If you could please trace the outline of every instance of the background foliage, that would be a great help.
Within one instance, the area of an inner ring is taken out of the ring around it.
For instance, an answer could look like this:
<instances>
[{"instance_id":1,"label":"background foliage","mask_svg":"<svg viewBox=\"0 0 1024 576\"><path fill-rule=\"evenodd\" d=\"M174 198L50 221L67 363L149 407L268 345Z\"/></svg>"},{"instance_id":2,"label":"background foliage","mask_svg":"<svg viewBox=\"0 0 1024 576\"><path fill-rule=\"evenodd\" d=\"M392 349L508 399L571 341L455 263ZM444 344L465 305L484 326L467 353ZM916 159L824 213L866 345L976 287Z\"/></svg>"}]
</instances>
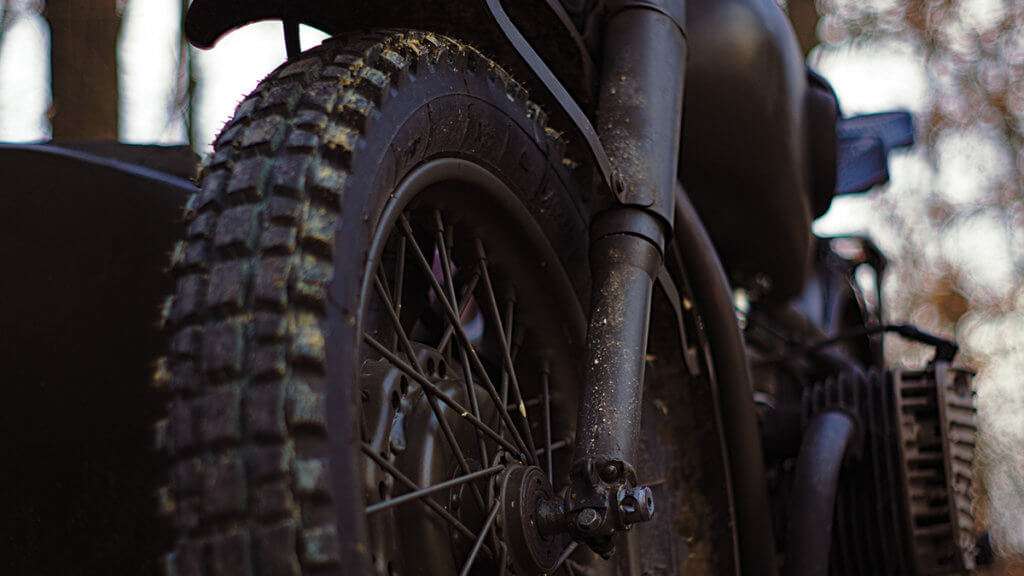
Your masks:
<instances>
[{"instance_id":1,"label":"background foliage","mask_svg":"<svg viewBox=\"0 0 1024 576\"><path fill-rule=\"evenodd\" d=\"M892 319L910 319L926 328L954 336L964 345L962 361L979 371L978 390L980 416L984 427L982 471L988 489L979 512L990 521L994 539L1005 553L1024 551L1024 391L1022 343L1024 336L1024 74L1024 2L992 0L820 0L817 7L822 19L815 25L825 53L864 48L905 53L922 72L926 87L918 112L918 147L913 157L897 161L892 189L869 200L869 226L895 265L885 289ZM894 360L917 365L925 351L910 346L892 347Z\"/></svg>"}]
</instances>

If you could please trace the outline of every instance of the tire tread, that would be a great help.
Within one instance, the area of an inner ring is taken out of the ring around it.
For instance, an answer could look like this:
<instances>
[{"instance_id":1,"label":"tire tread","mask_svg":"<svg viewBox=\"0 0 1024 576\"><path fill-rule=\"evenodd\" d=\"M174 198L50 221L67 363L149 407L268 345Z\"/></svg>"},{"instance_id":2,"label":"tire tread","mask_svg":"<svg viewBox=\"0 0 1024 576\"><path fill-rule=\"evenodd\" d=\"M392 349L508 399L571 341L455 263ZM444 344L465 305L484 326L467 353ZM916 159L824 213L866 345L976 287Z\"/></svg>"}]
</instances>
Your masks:
<instances>
[{"instance_id":1,"label":"tire tread","mask_svg":"<svg viewBox=\"0 0 1024 576\"><path fill-rule=\"evenodd\" d=\"M159 361L153 384L164 386L171 397L167 419L158 425L157 437L168 458L168 485L159 491L161 506L171 518L179 536L164 563L168 575L341 574L327 471L327 436L324 405L324 332L326 287L333 273L334 232L340 221L340 199L357 146L389 92L400 88L409 76L447 59L468 70L485 70L525 112L550 152L563 150L554 132L545 130L543 111L526 100L526 91L506 73L468 45L433 33L388 30L334 38L276 69L238 106L234 117L221 131L201 172L201 187L186 204L187 235L172 254L170 271L176 278L176 293L164 306L162 323L170 335L167 356Z\"/></svg>"}]
</instances>

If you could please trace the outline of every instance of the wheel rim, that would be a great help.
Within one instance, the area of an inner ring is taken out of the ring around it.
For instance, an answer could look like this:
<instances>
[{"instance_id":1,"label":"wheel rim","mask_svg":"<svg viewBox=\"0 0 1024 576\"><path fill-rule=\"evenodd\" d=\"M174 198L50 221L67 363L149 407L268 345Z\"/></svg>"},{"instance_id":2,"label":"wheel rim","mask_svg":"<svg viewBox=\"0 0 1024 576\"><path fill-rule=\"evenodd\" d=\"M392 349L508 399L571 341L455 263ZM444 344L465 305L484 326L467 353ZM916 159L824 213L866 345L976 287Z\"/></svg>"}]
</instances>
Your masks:
<instances>
[{"instance_id":1,"label":"wheel rim","mask_svg":"<svg viewBox=\"0 0 1024 576\"><path fill-rule=\"evenodd\" d=\"M507 516L509 477L543 478L544 490L560 489L567 476L576 411L576 353L582 341L583 312L542 231L513 192L483 168L465 161L448 159L426 164L402 182L379 221L370 252L362 299L359 395L359 431L362 436L363 485L370 549L377 573L396 574L425 569L430 573L528 573L539 569L532 551L540 550L545 570L573 570L567 557L575 547L556 537L514 534Z\"/></svg>"}]
</instances>

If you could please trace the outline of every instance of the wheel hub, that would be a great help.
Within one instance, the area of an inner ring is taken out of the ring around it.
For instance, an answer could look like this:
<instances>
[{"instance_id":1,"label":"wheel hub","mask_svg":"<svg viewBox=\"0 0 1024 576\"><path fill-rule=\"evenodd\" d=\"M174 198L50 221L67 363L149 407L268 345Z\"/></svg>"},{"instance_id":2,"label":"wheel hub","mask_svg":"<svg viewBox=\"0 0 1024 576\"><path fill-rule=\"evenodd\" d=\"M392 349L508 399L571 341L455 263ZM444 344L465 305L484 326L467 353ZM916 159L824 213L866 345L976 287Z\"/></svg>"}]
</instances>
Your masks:
<instances>
[{"instance_id":1,"label":"wheel hub","mask_svg":"<svg viewBox=\"0 0 1024 576\"><path fill-rule=\"evenodd\" d=\"M541 469L535 466L514 465L502 477L501 495L503 536L509 550L517 575L547 574L554 570L560 556L571 541L564 531L557 530L557 526L547 523L546 519L559 517L557 503L559 499L552 491L550 484Z\"/></svg>"},{"instance_id":2,"label":"wheel hub","mask_svg":"<svg viewBox=\"0 0 1024 576\"><path fill-rule=\"evenodd\" d=\"M507 469L493 478L487 505L498 504L500 508L497 525L499 539L507 546L508 560L517 576L547 574L555 569L560 556L572 541L560 523L563 516L561 503L541 467L510 463ZM373 383L366 389L375 391L367 400L367 409L380 412L376 429L369 430L370 436L386 438L381 444L389 446L396 467L421 484L428 485L447 480L463 473L452 464L440 431L426 405L426 398L407 383L402 382L401 373L383 362L371 362L364 365L364 381ZM402 538L404 553L432 566L447 565L457 567L473 545L472 540L450 528L438 530L440 525L428 515L410 514L415 508L396 509L396 532L410 537ZM480 508L468 483L449 490L443 501L450 512L465 525L474 530L483 524L487 511ZM465 401L465 385L456 370L441 376L446 359L437 351L424 346L416 346L420 363L431 368L431 380L451 397ZM444 408L443 413L457 436L468 445L475 438L472 428L467 426L457 415ZM481 393L480 410L492 419L495 406ZM497 568L496 558L483 558L477 567L486 571ZM474 472L484 467L476 458L470 458L470 465ZM367 481L374 485L387 476L376 474Z\"/></svg>"}]
</instances>

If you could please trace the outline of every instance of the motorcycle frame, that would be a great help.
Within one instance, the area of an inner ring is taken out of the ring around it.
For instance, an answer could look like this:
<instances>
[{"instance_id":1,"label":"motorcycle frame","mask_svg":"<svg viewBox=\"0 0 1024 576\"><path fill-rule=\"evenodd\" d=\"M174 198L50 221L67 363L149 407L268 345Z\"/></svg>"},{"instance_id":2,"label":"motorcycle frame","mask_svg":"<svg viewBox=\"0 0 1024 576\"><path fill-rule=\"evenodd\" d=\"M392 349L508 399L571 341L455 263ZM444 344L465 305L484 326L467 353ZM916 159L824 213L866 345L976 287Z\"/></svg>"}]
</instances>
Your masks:
<instances>
[{"instance_id":1,"label":"motorcycle frame","mask_svg":"<svg viewBox=\"0 0 1024 576\"><path fill-rule=\"evenodd\" d=\"M743 345L731 304L732 295L705 229L677 182L686 59L685 0L606 0L600 36L604 62L596 75L587 47L558 0L536 0L514 4L540 15L520 30L500 0L400 0L385 2L294 0L195 0L189 8L185 30L192 44L209 48L227 31L258 20L282 20L289 55L298 54L298 23L306 23L332 34L381 26L423 29L460 37L491 53L501 65L524 78L533 98L552 112L552 124L575 134L575 151L588 158L596 174L597 208L591 229L592 296L583 399L580 408L567 517L584 508L604 509L605 541L624 527L608 509L608 492L637 482L632 467L638 437L647 339L653 287L662 269L666 243L678 241L702 309L718 380L719 405L733 504L731 511L738 541L738 569L744 573L775 574L774 548L760 439ZM461 26L465 20L494 26Z\"/></svg>"}]
</instances>

